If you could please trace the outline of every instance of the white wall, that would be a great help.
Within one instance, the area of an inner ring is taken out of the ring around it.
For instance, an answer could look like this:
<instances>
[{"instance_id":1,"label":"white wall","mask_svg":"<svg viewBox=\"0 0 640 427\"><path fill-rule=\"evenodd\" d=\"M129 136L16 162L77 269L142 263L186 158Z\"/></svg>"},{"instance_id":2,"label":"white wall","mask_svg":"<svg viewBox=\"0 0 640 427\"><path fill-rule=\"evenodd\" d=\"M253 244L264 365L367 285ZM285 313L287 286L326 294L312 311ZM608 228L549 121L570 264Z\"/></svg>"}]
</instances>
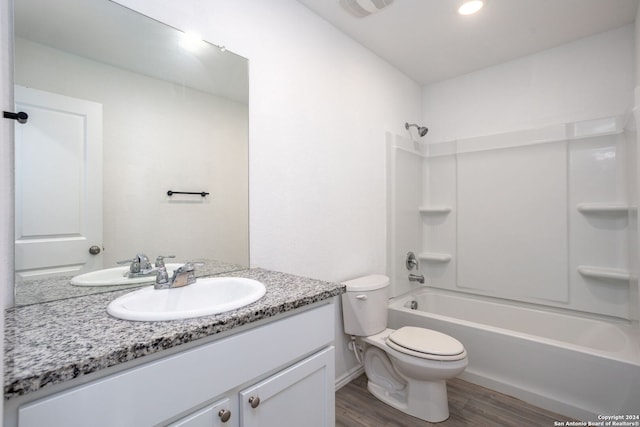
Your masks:
<instances>
[{"instance_id":1,"label":"white wall","mask_svg":"<svg viewBox=\"0 0 640 427\"><path fill-rule=\"evenodd\" d=\"M252 265L331 281L341 281L361 275L384 272L386 255L385 130L403 134L405 121L417 120L420 112L420 87L408 78L293 0L182 1L120 0L118 2L178 28L196 33L249 59L250 79L250 252ZM336 377L341 377L356 366L353 356L346 351L346 341L337 340ZM336 336L341 336L341 319L337 310Z\"/></svg>"},{"instance_id":2,"label":"white wall","mask_svg":"<svg viewBox=\"0 0 640 427\"><path fill-rule=\"evenodd\" d=\"M425 138L428 143L500 133L621 114L630 109L634 82L634 41L633 24L586 38L529 56L424 87L422 121L431 130Z\"/></svg>"}]
</instances>

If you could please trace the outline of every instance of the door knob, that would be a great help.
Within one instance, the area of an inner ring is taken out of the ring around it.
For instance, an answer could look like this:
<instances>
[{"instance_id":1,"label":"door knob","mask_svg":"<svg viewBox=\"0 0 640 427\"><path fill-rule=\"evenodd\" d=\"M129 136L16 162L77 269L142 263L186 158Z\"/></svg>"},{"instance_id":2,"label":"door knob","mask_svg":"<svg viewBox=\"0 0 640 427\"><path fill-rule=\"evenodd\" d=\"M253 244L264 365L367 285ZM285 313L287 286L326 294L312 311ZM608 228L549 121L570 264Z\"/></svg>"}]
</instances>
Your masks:
<instances>
[{"instance_id":1,"label":"door knob","mask_svg":"<svg viewBox=\"0 0 640 427\"><path fill-rule=\"evenodd\" d=\"M18 123L22 124L27 123L28 118L28 114L24 112L20 112L16 113L11 112L3 111L3 118L12 119L18 121Z\"/></svg>"},{"instance_id":2,"label":"door knob","mask_svg":"<svg viewBox=\"0 0 640 427\"><path fill-rule=\"evenodd\" d=\"M89 253L92 255L96 255L100 253L101 252L101 248L99 246L95 245L94 245L89 248Z\"/></svg>"}]
</instances>

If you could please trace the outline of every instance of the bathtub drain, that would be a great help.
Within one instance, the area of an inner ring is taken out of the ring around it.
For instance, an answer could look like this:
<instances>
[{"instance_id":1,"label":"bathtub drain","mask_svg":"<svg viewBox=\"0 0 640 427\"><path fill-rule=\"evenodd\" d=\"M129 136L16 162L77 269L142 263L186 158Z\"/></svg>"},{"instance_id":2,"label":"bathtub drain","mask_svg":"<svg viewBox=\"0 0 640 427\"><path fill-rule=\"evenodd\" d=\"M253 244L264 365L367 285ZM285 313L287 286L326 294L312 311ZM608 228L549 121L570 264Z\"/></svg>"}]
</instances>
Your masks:
<instances>
[{"instance_id":1,"label":"bathtub drain","mask_svg":"<svg viewBox=\"0 0 640 427\"><path fill-rule=\"evenodd\" d=\"M417 301L413 300L412 300L410 304L410 309L415 310L418 308L418 304Z\"/></svg>"}]
</instances>

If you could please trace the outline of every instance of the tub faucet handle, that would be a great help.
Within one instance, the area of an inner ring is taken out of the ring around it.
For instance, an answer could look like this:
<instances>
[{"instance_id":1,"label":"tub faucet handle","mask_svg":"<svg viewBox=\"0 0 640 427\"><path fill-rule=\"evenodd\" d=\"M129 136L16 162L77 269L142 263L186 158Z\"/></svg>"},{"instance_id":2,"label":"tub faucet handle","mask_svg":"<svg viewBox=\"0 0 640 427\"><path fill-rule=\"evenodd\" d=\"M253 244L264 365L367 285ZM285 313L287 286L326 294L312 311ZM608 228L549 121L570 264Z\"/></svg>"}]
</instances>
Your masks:
<instances>
[{"instance_id":1,"label":"tub faucet handle","mask_svg":"<svg viewBox=\"0 0 640 427\"><path fill-rule=\"evenodd\" d=\"M165 267L165 263L164 260L170 258L175 258L175 255L171 255L167 256L166 256L161 255L157 256L155 263L156 268Z\"/></svg>"},{"instance_id":2,"label":"tub faucet handle","mask_svg":"<svg viewBox=\"0 0 640 427\"><path fill-rule=\"evenodd\" d=\"M406 258L405 263L407 270L412 271L414 268L419 269L419 262L417 258L414 253L410 251L409 253L408 251Z\"/></svg>"}]
</instances>

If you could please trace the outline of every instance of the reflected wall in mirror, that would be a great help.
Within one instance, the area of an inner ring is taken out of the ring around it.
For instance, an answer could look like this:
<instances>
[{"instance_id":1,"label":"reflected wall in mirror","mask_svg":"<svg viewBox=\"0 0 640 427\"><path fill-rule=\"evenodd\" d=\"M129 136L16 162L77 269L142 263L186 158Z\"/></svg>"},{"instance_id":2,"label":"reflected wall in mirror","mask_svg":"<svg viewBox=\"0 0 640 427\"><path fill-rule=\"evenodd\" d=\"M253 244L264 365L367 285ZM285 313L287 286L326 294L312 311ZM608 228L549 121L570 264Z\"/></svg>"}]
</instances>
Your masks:
<instances>
[{"instance_id":1,"label":"reflected wall in mirror","mask_svg":"<svg viewBox=\"0 0 640 427\"><path fill-rule=\"evenodd\" d=\"M249 267L248 212L248 65L245 59L107 0L15 0L15 64L16 108L29 114L28 124L16 125L16 305L74 296L79 290L69 289L68 278L84 272L116 266L117 261L132 259L138 253L146 253L152 262L157 255L175 255L177 262L196 259L216 260L220 267L216 272ZM65 290L43 291L48 281L63 282ZM210 193L205 197L198 195L167 195L168 191ZM20 292L29 286L36 286L37 298ZM84 288L82 293L106 290Z\"/></svg>"}]
</instances>

